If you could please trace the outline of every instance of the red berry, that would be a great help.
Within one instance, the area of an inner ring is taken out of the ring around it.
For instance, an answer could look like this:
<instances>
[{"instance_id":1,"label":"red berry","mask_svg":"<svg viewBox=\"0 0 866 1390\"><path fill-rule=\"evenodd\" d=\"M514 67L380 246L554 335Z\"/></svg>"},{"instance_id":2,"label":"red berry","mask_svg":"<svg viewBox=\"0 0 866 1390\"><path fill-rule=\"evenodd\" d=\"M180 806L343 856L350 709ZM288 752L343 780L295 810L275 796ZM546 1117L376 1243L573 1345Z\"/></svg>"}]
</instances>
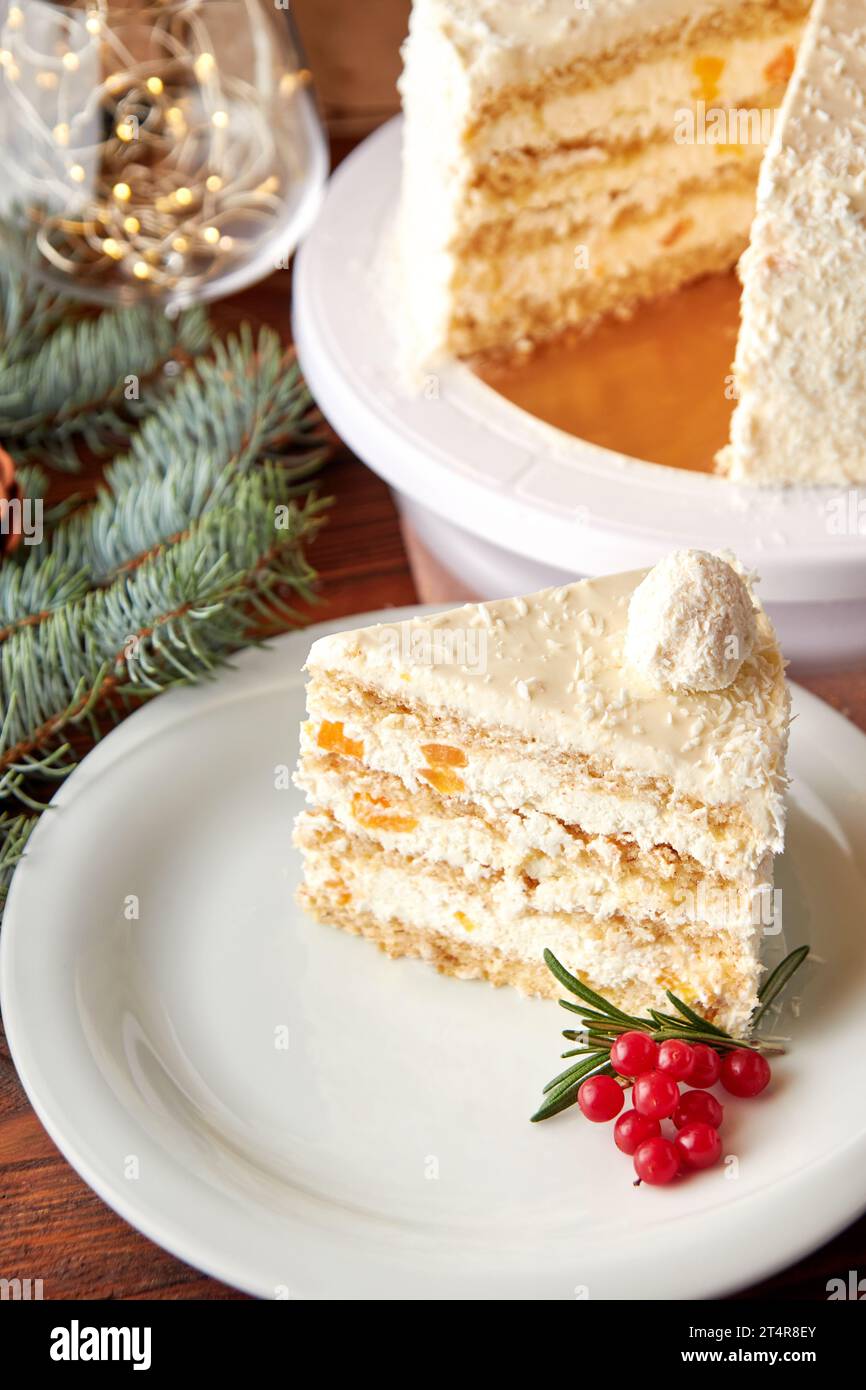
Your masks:
<instances>
[{"instance_id":1,"label":"red berry","mask_svg":"<svg viewBox=\"0 0 866 1390\"><path fill-rule=\"evenodd\" d=\"M683 1093L673 1115L673 1122L678 1130L694 1122L702 1122L718 1129L722 1123L724 1111L722 1106L714 1096L703 1090L691 1090Z\"/></svg>"},{"instance_id":2,"label":"red berry","mask_svg":"<svg viewBox=\"0 0 866 1390\"><path fill-rule=\"evenodd\" d=\"M738 1049L728 1053L722 1061L721 1070L721 1082L725 1089L735 1096L742 1098L752 1098L764 1090L771 1078L771 1070L765 1058L759 1053L744 1049Z\"/></svg>"},{"instance_id":3,"label":"red berry","mask_svg":"<svg viewBox=\"0 0 866 1390\"><path fill-rule=\"evenodd\" d=\"M676 1177L680 1168L680 1156L674 1144L668 1139L661 1137L654 1137L644 1141L635 1152L633 1161L636 1174L641 1181L651 1185L665 1185Z\"/></svg>"},{"instance_id":4,"label":"red berry","mask_svg":"<svg viewBox=\"0 0 866 1390\"><path fill-rule=\"evenodd\" d=\"M676 1039L667 1039L660 1045L657 1065L659 1070L664 1071L676 1081L685 1080L694 1062L694 1054L692 1046L682 1040Z\"/></svg>"},{"instance_id":5,"label":"red berry","mask_svg":"<svg viewBox=\"0 0 866 1390\"><path fill-rule=\"evenodd\" d=\"M611 1064L619 1074L630 1077L638 1076L655 1068L658 1054L658 1046L647 1034L639 1031L628 1031L618 1036L612 1045L610 1054Z\"/></svg>"},{"instance_id":6,"label":"red berry","mask_svg":"<svg viewBox=\"0 0 866 1390\"><path fill-rule=\"evenodd\" d=\"M619 1116L614 1127L614 1141L619 1150L628 1155L633 1155L638 1147L647 1139L660 1136L661 1130L659 1121L639 1114L635 1109L629 1109Z\"/></svg>"},{"instance_id":7,"label":"red berry","mask_svg":"<svg viewBox=\"0 0 866 1390\"><path fill-rule=\"evenodd\" d=\"M708 1045L701 1043L697 1043L692 1046L693 1056L692 1068L684 1079L692 1087L707 1088L715 1084L719 1079L721 1068L721 1062L718 1054Z\"/></svg>"},{"instance_id":8,"label":"red berry","mask_svg":"<svg viewBox=\"0 0 866 1390\"><path fill-rule=\"evenodd\" d=\"M718 1132L713 1126L701 1121L694 1121L684 1126L679 1132L674 1142L679 1152L683 1169L698 1170L710 1167L716 1163L721 1156L722 1146Z\"/></svg>"},{"instance_id":9,"label":"red berry","mask_svg":"<svg viewBox=\"0 0 866 1390\"><path fill-rule=\"evenodd\" d=\"M646 1117L660 1120L672 1115L679 1099L679 1090L676 1082L664 1072L653 1070L637 1078L633 1087L633 1105L639 1114Z\"/></svg>"},{"instance_id":10,"label":"red berry","mask_svg":"<svg viewBox=\"0 0 866 1390\"><path fill-rule=\"evenodd\" d=\"M603 1074L587 1078L581 1085L578 1091L578 1103L582 1112L587 1119L598 1123L610 1121L618 1114L625 1102L622 1087L611 1077Z\"/></svg>"}]
</instances>

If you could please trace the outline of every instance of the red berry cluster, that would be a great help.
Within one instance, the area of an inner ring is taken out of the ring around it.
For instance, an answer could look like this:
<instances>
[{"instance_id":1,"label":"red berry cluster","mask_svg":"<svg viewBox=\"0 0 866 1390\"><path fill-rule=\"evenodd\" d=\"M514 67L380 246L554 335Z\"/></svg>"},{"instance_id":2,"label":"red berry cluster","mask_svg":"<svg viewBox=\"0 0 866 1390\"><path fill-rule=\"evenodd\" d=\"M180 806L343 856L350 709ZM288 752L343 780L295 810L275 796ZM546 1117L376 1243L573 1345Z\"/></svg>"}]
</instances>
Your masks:
<instances>
[{"instance_id":1,"label":"red berry cluster","mask_svg":"<svg viewBox=\"0 0 866 1390\"><path fill-rule=\"evenodd\" d=\"M720 1055L709 1045L670 1038L658 1045L646 1032L630 1031L619 1035L611 1046L610 1061L614 1070L632 1084L633 1108L621 1113L624 1102L624 1086L606 1073L589 1077L578 1089L578 1104L585 1117L594 1122L607 1122L617 1117L613 1136L618 1149L632 1157L639 1181L662 1186L682 1174L710 1167L720 1159L722 1148L719 1130L724 1108L707 1090L718 1082L732 1095L744 1098L757 1096L770 1081L770 1068L763 1055L741 1047ZM662 1135L661 1121L671 1119L676 1131L673 1140ZM680 1083L693 1088L680 1092Z\"/></svg>"}]
</instances>

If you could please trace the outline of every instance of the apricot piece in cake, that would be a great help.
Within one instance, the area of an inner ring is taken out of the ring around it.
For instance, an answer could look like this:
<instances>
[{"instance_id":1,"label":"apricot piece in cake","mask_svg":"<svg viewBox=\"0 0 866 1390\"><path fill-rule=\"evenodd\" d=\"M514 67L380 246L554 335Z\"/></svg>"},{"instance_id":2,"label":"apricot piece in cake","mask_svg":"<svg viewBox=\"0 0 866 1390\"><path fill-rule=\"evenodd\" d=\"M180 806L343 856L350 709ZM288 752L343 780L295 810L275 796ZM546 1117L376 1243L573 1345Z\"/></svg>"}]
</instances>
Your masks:
<instances>
[{"instance_id":1,"label":"apricot piece in cake","mask_svg":"<svg viewBox=\"0 0 866 1390\"><path fill-rule=\"evenodd\" d=\"M344 882L340 879L333 879L326 882L324 886L332 896L332 900L339 906L347 906L351 901L351 893L347 890Z\"/></svg>"},{"instance_id":2,"label":"apricot piece in cake","mask_svg":"<svg viewBox=\"0 0 866 1390\"><path fill-rule=\"evenodd\" d=\"M317 736L317 746L322 750L336 753L355 758L362 758L364 750L363 743L359 740L354 740L345 735L343 722L333 722L325 720L320 726Z\"/></svg>"},{"instance_id":3,"label":"apricot piece in cake","mask_svg":"<svg viewBox=\"0 0 866 1390\"><path fill-rule=\"evenodd\" d=\"M390 811L391 804L385 797L377 798L364 793L358 793L353 797L352 810L354 818L363 828L398 833L406 833L416 828L418 823L416 818Z\"/></svg>"},{"instance_id":4,"label":"apricot piece in cake","mask_svg":"<svg viewBox=\"0 0 866 1390\"><path fill-rule=\"evenodd\" d=\"M455 772L448 768L438 768L428 767L420 770L420 776L442 794L448 795L465 790L465 784L462 778Z\"/></svg>"},{"instance_id":5,"label":"apricot piece in cake","mask_svg":"<svg viewBox=\"0 0 866 1390\"><path fill-rule=\"evenodd\" d=\"M468 761L467 757L462 749L448 745L434 743L421 746L421 751L425 757L428 764L433 767L465 767Z\"/></svg>"},{"instance_id":6,"label":"apricot piece in cake","mask_svg":"<svg viewBox=\"0 0 866 1390\"><path fill-rule=\"evenodd\" d=\"M764 70L764 76L769 83L787 83L792 75L795 63L795 54L794 47L790 44L786 44L776 56L766 66Z\"/></svg>"},{"instance_id":7,"label":"apricot piece in cake","mask_svg":"<svg viewBox=\"0 0 866 1390\"><path fill-rule=\"evenodd\" d=\"M673 245L684 235L691 229L694 224L692 218L682 218L673 224L671 228L660 238L660 244L665 247L669 247Z\"/></svg>"},{"instance_id":8,"label":"apricot piece in cake","mask_svg":"<svg viewBox=\"0 0 866 1390\"><path fill-rule=\"evenodd\" d=\"M693 72L698 81L699 85L693 92L693 96L709 101L717 97L719 93L719 82L726 63L720 58L708 55L702 55L695 58L692 65Z\"/></svg>"},{"instance_id":9,"label":"apricot piece in cake","mask_svg":"<svg viewBox=\"0 0 866 1390\"><path fill-rule=\"evenodd\" d=\"M669 991L690 1005L696 1002L698 997L696 990L677 977L666 974L658 976L656 983L662 990Z\"/></svg>"}]
</instances>

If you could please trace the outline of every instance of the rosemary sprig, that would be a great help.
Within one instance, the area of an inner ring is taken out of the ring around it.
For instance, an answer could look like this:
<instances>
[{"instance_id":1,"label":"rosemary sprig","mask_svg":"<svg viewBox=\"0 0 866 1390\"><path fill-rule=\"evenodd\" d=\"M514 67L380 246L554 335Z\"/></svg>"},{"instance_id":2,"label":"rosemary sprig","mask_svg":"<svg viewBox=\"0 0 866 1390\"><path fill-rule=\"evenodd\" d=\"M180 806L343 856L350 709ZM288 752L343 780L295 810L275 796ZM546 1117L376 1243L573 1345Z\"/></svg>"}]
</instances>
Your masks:
<instances>
[{"instance_id":1,"label":"rosemary sprig","mask_svg":"<svg viewBox=\"0 0 866 1390\"><path fill-rule=\"evenodd\" d=\"M671 1039L705 1043L721 1053L734 1048L779 1054L783 1049L760 1039L738 1039L703 1017L669 990L665 992L675 1012L670 1014L652 1008L646 1018L628 1015L570 973L549 950L545 948L544 959L549 970L566 989L580 1000L580 1004L560 999L560 1007L581 1016L582 1030L568 1029L562 1031L563 1038L581 1045L560 1054L563 1059L582 1058L561 1072L543 1087L545 1099L531 1119L534 1123L548 1118L575 1104L581 1082L591 1074L615 1075L609 1061L611 1045L621 1032L633 1029L646 1033L659 1043ZM753 1028L789 982L809 953L809 946L794 949L771 973L758 993L759 1006L750 1021Z\"/></svg>"}]
</instances>

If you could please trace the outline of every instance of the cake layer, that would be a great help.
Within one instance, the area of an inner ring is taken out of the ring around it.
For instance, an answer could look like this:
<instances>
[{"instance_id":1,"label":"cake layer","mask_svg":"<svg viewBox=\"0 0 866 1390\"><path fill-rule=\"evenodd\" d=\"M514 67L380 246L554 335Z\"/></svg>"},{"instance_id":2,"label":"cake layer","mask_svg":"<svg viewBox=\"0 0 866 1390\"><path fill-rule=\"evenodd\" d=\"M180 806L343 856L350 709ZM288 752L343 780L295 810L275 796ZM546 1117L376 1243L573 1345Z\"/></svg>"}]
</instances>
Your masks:
<instances>
[{"instance_id":1,"label":"cake layer","mask_svg":"<svg viewBox=\"0 0 866 1390\"><path fill-rule=\"evenodd\" d=\"M746 937L720 930L709 933L685 927L675 929L637 927L618 917L599 922L584 913L522 912L508 917L488 883L469 884L457 871L434 870L396 854L391 862L383 853L355 852L357 842L339 835L333 844L305 848L305 883L301 891L301 904L319 920L373 937L392 954L431 955L447 973L484 976L496 983L510 983L529 992L555 997L562 991L543 966L543 950L547 946L567 967L618 1005L637 1010L668 1007L665 991L669 988L711 1020L736 1033L744 1031L757 999L759 934Z\"/></svg>"},{"instance_id":2,"label":"cake layer","mask_svg":"<svg viewBox=\"0 0 866 1390\"><path fill-rule=\"evenodd\" d=\"M515 297L495 306L495 315L484 308L482 296L475 296L471 316L465 312L455 315L450 328L450 350L455 356L480 362L507 361L570 331L587 332L605 315L629 316L640 303L667 295L703 276L728 272L737 262L746 244L747 231L740 229L725 241L693 245L657 254L639 267L630 266L624 273L607 274L607 265L602 261L600 276L582 275L572 289L548 298ZM701 235L691 227L692 239Z\"/></svg>"},{"instance_id":3,"label":"cake layer","mask_svg":"<svg viewBox=\"0 0 866 1390\"><path fill-rule=\"evenodd\" d=\"M730 268L746 244L754 210L754 180L746 173L731 187L695 191L647 216L628 216L612 227L583 226L535 234L531 242L520 238L510 239L499 255L463 256L454 277L451 332L454 349L461 355L493 351L500 344L542 340L569 327L586 327L605 311L627 309L646 296L670 292L697 275Z\"/></svg>"},{"instance_id":4,"label":"cake layer","mask_svg":"<svg viewBox=\"0 0 866 1390\"><path fill-rule=\"evenodd\" d=\"M747 150L702 177L655 181L650 161L645 184L624 182L616 194L602 188L599 194L529 210L485 222L464 239L460 248L461 267L455 278L455 288L468 284L509 289L508 266L529 257L532 275L549 275L553 292L569 289L581 272L601 268L601 274L614 274L635 263L635 247L645 242L651 255L668 252L685 242L685 233L693 227L704 206L711 208L715 222L690 244L715 244L732 229L741 230L741 216L732 224L722 200L729 195L744 195L743 206L753 211L754 191L759 161L757 152ZM516 275L510 281L519 290L522 280Z\"/></svg>"},{"instance_id":5,"label":"cake layer","mask_svg":"<svg viewBox=\"0 0 866 1390\"><path fill-rule=\"evenodd\" d=\"M398 705L366 687L341 685L335 678L311 681L308 691L309 723L302 728L302 756L316 748L328 749L337 729L339 742L359 747L365 766L397 777L411 792L431 780L450 800L475 802L493 814L529 807L594 835L631 837L645 851L666 843L678 854L691 856L706 868L727 877L736 877L742 865L756 869L772 846L760 828L751 823L746 808L737 804L709 806L694 796L677 795L666 779L615 770L602 759L557 752L510 735L497 738L476 725L441 717L434 722L420 706ZM430 767L423 749L444 746L464 759L457 769Z\"/></svg>"},{"instance_id":6,"label":"cake layer","mask_svg":"<svg viewBox=\"0 0 866 1390\"><path fill-rule=\"evenodd\" d=\"M654 213L672 201L700 190L713 191L741 181L754 189L764 146L759 143L674 145L669 138L622 148L559 150L540 161L522 156L487 167L485 179L471 190L455 248L460 255L499 250L511 234L523 239L543 231L557 235L587 226L613 228L625 215Z\"/></svg>"},{"instance_id":7,"label":"cake layer","mask_svg":"<svg viewBox=\"0 0 866 1390\"><path fill-rule=\"evenodd\" d=\"M581 911L599 920L618 914L637 921L662 921L668 926L697 922L749 934L752 924L767 919L773 866L769 856L759 869L734 880L708 873L693 859L679 856L666 844L643 850L630 839L593 835L528 807L493 815L474 802L456 801L421 783L411 794L397 777L371 771L354 760L334 754L310 753L303 759L296 780L315 810L304 815L299 842L305 848L312 837L337 833L372 842L377 849L459 870L469 882L490 883L498 894L505 914L531 910L558 912Z\"/></svg>"},{"instance_id":8,"label":"cake layer","mask_svg":"<svg viewBox=\"0 0 866 1390\"><path fill-rule=\"evenodd\" d=\"M535 84L508 90L496 99L495 109L476 113L464 134L464 155L480 165L506 151L523 150L543 155L553 146L578 142L589 144L666 138L672 140L681 112L701 101L716 109L766 104L763 93L789 80L803 21L781 17L759 35L740 34L708 45L704 39L684 43L681 37L655 44L638 65L605 82L604 65L590 72L580 71L560 76L542 74ZM618 61L615 54L607 65L610 70Z\"/></svg>"}]
</instances>

